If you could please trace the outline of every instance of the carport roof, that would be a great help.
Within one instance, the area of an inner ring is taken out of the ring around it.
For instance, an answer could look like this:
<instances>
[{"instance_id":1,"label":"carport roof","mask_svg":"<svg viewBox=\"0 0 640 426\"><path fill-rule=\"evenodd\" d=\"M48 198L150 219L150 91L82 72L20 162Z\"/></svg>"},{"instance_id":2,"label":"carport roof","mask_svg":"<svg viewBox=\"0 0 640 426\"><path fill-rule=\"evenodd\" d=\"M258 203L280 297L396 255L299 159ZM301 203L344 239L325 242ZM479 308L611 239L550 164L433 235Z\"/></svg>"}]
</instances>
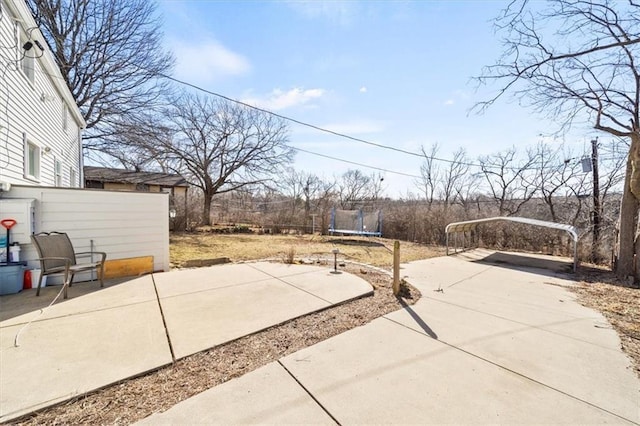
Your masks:
<instances>
[{"instance_id":1,"label":"carport roof","mask_svg":"<svg viewBox=\"0 0 640 426\"><path fill-rule=\"evenodd\" d=\"M568 233L573 237L574 241L578 241L578 229L571 225L520 217L492 217L460 222L451 223L446 226L445 231L447 234L457 232L463 232L475 229L479 224L502 221L516 222L531 225L561 230Z\"/></svg>"},{"instance_id":2,"label":"carport roof","mask_svg":"<svg viewBox=\"0 0 640 426\"><path fill-rule=\"evenodd\" d=\"M447 245L447 256L449 249L449 234L453 233L464 232L476 229L479 224L503 221L509 222L513 222L536 226L549 228L564 231L571 235L573 241L574 251L574 261L573 270L576 271L578 263L577 247L579 238L577 228L571 225L533 219L520 217L492 217L460 222L456 222L448 224L445 229Z\"/></svg>"}]
</instances>

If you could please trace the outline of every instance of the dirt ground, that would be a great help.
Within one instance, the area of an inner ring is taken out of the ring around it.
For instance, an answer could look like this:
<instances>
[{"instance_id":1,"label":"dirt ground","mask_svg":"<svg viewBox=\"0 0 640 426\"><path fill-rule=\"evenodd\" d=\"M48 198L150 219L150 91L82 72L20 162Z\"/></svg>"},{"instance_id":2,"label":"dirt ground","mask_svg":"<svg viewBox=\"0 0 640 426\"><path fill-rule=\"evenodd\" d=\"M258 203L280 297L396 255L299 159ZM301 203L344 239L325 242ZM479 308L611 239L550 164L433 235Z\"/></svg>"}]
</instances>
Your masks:
<instances>
[{"instance_id":1,"label":"dirt ground","mask_svg":"<svg viewBox=\"0 0 640 426\"><path fill-rule=\"evenodd\" d=\"M640 288L634 287L617 279L611 272L594 268L588 268L578 273L579 285L570 289L577 294L579 303L585 306L601 312L611 324L620 337L622 350L631 358L632 366L636 374L640 379Z\"/></svg>"},{"instance_id":2,"label":"dirt ground","mask_svg":"<svg viewBox=\"0 0 640 426\"><path fill-rule=\"evenodd\" d=\"M130 379L98 391L24 417L13 423L29 425L90 424L129 424L155 413L164 411L177 403L205 390L247 373L291 353L368 322L385 314L400 309L405 304L414 304L420 297L418 290L403 282L401 298L394 297L390 288L391 280L388 275L372 268L347 263L342 269L359 276L374 285L374 295L293 320L289 322L185 358L171 365L137 378ZM347 260L389 269L392 263L393 241L380 238L276 235L229 235L200 233L172 235L170 248L173 267L202 266L215 259L226 258L231 262L270 258L285 262L314 261L331 262L333 258L332 249L339 249L339 261ZM620 336L622 347L632 360L634 371L640 378L640 290L626 287L612 277L611 273L590 270L577 275L580 284L571 289L577 294L580 303L603 313ZM401 242L401 262L444 255L444 248Z\"/></svg>"}]
</instances>

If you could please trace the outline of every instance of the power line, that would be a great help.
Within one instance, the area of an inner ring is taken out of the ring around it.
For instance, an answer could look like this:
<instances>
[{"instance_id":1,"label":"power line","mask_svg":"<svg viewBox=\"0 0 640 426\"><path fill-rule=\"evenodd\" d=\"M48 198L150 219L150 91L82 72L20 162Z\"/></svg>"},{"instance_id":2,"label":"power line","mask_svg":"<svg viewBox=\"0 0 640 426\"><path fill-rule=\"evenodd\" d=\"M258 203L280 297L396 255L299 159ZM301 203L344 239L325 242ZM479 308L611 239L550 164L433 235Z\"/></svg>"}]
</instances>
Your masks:
<instances>
[{"instance_id":1,"label":"power line","mask_svg":"<svg viewBox=\"0 0 640 426\"><path fill-rule=\"evenodd\" d=\"M298 151L317 156L354 165L368 168L393 174L416 178L422 178L421 176L400 172L369 165L339 158L326 155L296 147L291 147Z\"/></svg>"},{"instance_id":2,"label":"power line","mask_svg":"<svg viewBox=\"0 0 640 426\"><path fill-rule=\"evenodd\" d=\"M424 157L422 154L373 142L358 138L328 129L308 123L262 108L247 103L209 90L188 82L160 73L158 75L169 80L188 86L195 89L226 100L285 120L316 130L336 136L384 149L392 150L409 155L419 157ZM451 160L447 160L443 159L439 161L454 162Z\"/></svg>"},{"instance_id":3,"label":"power line","mask_svg":"<svg viewBox=\"0 0 640 426\"><path fill-rule=\"evenodd\" d=\"M268 114L293 123L342 138L380 148L385 149L420 158L433 160L446 163L487 169L497 169L515 171L542 170L542 169L559 167L582 157L573 157L565 159L562 163L546 167L541 165L534 167L530 166L524 167L492 165L446 159L433 156L428 157L423 154L370 141L352 136L315 125L256 106L204 88L192 83L161 73L157 73L157 75L177 83L217 97L242 106ZM419 176L399 172L391 171L363 164L341 159L318 153L307 151L307 153L330 159L360 166L412 177L417 177ZM300 151L305 150L294 148Z\"/></svg>"}]
</instances>

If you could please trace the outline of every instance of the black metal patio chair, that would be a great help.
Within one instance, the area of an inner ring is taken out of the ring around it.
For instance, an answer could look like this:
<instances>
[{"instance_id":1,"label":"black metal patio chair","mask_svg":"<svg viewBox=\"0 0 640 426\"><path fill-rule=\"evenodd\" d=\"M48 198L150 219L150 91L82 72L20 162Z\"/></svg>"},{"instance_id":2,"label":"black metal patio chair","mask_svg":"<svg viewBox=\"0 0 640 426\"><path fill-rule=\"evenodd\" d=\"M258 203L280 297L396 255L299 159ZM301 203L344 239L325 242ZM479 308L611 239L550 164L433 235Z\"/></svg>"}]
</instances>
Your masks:
<instances>
[{"instance_id":1,"label":"black metal patio chair","mask_svg":"<svg viewBox=\"0 0 640 426\"><path fill-rule=\"evenodd\" d=\"M71 286L75 274L79 272L95 270L98 274L101 286L104 287L103 277L104 275L104 266L106 258L106 253L94 251L76 253L70 239L66 233L58 232L43 232L30 236L38 252L41 269L41 273L38 282L36 296L39 296L42 280L44 276L56 274L64 274L64 298L67 299L67 288ZM82 258L85 257L91 257L91 262L85 263L77 263L77 258ZM100 256L100 260L94 261L92 257L96 255Z\"/></svg>"}]
</instances>

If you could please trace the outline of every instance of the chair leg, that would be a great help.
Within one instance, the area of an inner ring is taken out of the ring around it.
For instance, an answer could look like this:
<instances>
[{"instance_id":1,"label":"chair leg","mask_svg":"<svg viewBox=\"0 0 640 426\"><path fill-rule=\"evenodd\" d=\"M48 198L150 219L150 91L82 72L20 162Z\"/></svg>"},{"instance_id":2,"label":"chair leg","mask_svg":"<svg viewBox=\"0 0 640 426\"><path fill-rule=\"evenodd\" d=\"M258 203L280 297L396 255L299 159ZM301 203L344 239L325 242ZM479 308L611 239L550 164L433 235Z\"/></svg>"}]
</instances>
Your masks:
<instances>
[{"instance_id":1,"label":"chair leg","mask_svg":"<svg viewBox=\"0 0 640 426\"><path fill-rule=\"evenodd\" d=\"M36 297L37 295L38 297L40 292L42 280L43 279L43 275L44 274L40 273L38 282L37 287Z\"/></svg>"},{"instance_id":2,"label":"chair leg","mask_svg":"<svg viewBox=\"0 0 640 426\"><path fill-rule=\"evenodd\" d=\"M73 278L73 274L70 274L69 271L65 271L65 274L63 286L63 298L66 299L68 298L68 288L70 285Z\"/></svg>"},{"instance_id":3,"label":"chair leg","mask_svg":"<svg viewBox=\"0 0 640 426\"><path fill-rule=\"evenodd\" d=\"M104 286L103 278L104 274L104 263L101 263L101 267L99 273L100 276L99 276L101 288L105 287Z\"/></svg>"}]
</instances>

